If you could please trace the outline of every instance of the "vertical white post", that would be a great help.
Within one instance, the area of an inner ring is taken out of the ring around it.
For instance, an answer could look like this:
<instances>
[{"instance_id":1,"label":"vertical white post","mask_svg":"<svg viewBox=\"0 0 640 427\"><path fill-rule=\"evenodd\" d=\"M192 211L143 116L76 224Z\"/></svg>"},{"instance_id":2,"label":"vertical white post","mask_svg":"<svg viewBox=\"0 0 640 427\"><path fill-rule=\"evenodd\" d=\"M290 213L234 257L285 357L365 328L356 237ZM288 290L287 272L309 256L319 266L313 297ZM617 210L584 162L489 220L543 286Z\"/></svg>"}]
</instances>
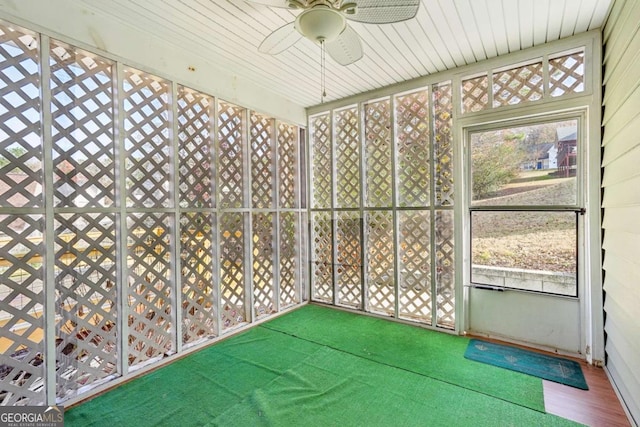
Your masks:
<instances>
[{"instance_id":1,"label":"vertical white post","mask_svg":"<svg viewBox=\"0 0 640 427\"><path fill-rule=\"evenodd\" d=\"M56 399L56 329L55 316L56 312L55 299L55 236L53 184L53 146L51 125L52 125L51 105L50 70L49 62L50 40L48 36L41 35L40 60L42 75L41 87L42 103L42 118L43 158L44 198L45 216L45 231L44 235L45 253L44 266L45 270L44 291L45 302L44 309L45 383L46 405L55 405Z\"/></svg>"},{"instance_id":2,"label":"vertical white post","mask_svg":"<svg viewBox=\"0 0 640 427\"><path fill-rule=\"evenodd\" d=\"M127 261L128 257L127 238L128 233L126 200L127 196L126 175L126 160L127 154L125 146L125 132L124 119L125 115L124 104L125 95L124 90L124 80L125 74L124 65L118 61L116 65L116 83L115 92L117 99L114 114L116 121L115 132L116 151L115 155L117 167L116 172L117 191L116 200L118 211L117 221L116 248L119 255L117 271L117 326L118 336L117 345L118 365L117 370L122 376L126 376L128 372L128 339L129 335L128 318L129 314L128 307L128 270Z\"/></svg>"},{"instance_id":3,"label":"vertical white post","mask_svg":"<svg viewBox=\"0 0 640 427\"><path fill-rule=\"evenodd\" d=\"M180 240L181 234L180 224L179 187L179 160L178 99L178 88L175 80L170 87L169 102L171 109L169 121L171 130L169 136L171 147L170 153L172 186L170 196L173 200L173 208L174 220L172 226L174 230L171 243L173 256L171 261L173 265L172 272L172 277L174 297L174 303L171 311L173 319L175 323L175 349L177 353L182 352L183 345L182 338L182 296L181 273L181 244Z\"/></svg>"}]
</instances>

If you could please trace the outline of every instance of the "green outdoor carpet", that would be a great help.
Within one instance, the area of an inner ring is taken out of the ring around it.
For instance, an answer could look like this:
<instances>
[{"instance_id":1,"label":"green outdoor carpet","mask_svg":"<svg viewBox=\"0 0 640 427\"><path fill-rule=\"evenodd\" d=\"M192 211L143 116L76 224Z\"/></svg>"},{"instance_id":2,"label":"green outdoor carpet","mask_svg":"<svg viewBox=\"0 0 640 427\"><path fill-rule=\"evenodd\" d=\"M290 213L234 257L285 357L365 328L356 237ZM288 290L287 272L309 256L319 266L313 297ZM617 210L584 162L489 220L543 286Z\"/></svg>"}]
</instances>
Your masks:
<instances>
[{"instance_id":1,"label":"green outdoor carpet","mask_svg":"<svg viewBox=\"0 0 640 427\"><path fill-rule=\"evenodd\" d=\"M345 351L274 330L272 323L293 316L295 321L304 324L306 316L318 320L318 310L346 314L327 308L307 306L273 321L206 348L119 387L67 411L65 415L65 425L70 426L253 426L260 425L283 426L426 426L572 426L572 422L448 381L443 381L397 366L392 354L383 363ZM414 339L410 331L429 332L409 326L399 325L399 331ZM486 365L490 368L526 379L532 377ZM528 381L504 386L529 387ZM316 329L324 329L331 325L316 323ZM452 358L457 349L448 350L442 345ZM499 375L493 382L502 380Z\"/></svg>"},{"instance_id":2,"label":"green outdoor carpet","mask_svg":"<svg viewBox=\"0 0 640 427\"><path fill-rule=\"evenodd\" d=\"M235 406L230 408L214 420L213 424L223 426L416 426L479 426L576 426L573 422L516 405L479 393L364 359L325 347L316 354L265 387L252 393Z\"/></svg>"},{"instance_id":3,"label":"green outdoor carpet","mask_svg":"<svg viewBox=\"0 0 640 427\"><path fill-rule=\"evenodd\" d=\"M282 334L261 328L254 328L248 331L187 356L155 371L120 386L65 413L65 426L72 426L192 426L209 425L213 419L255 391L261 389L310 356L318 350L318 345L300 340L294 340Z\"/></svg>"},{"instance_id":4,"label":"green outdoor carpet","mask_svg":"<svg viewBox=\"0 0 640 427\"><path fill-rule=\"evenodd\" d=\"M377 318L314 305L308 305L287 315L265 323L264 327L346 352L367 359L392 366L485 394L536 410L544 412L543 388L541 379L489 365L482 365L463 358L470 339Z\"/></svg>"},{"instance_id":5,"label":"green outdoor carpet","mask_svg":"<svg viewBox=\"0 0 640 427\"><path fill-rule=\"evenodd\" d=\"M588 390L588 386L584 377L580 364L575 361L546 355L510 346L472 339L469 343L465 354L465 358L505 368L581 389Z\"/></svg>"}]
</instances>

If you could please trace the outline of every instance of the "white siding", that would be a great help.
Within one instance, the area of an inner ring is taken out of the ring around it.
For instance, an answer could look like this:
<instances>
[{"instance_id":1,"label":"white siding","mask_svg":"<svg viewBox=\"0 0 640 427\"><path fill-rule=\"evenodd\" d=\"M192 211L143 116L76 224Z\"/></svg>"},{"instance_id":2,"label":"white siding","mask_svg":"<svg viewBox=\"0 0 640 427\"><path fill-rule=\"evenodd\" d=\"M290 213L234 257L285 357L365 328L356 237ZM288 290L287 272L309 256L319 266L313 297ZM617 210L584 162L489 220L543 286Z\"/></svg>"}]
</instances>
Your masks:
<instances>
[{"instance_id":1,"label":"white siding","mask_svg":"<svg viewBox=\"0 0 640 427\"><path fill-rule=\"evenodd\" d=\"M608 371L637 425L640 421L640 318L637 313L640 306L640 221L640 115L640 68L637 64L640 57L640 2L616 0L604 30L604 64L603 169L603 200L604 258L603 267L605 271L604 290L606 294L604 308L606 315L605 330L607 334L606 348Z\"/></svg>"}]
</instances>

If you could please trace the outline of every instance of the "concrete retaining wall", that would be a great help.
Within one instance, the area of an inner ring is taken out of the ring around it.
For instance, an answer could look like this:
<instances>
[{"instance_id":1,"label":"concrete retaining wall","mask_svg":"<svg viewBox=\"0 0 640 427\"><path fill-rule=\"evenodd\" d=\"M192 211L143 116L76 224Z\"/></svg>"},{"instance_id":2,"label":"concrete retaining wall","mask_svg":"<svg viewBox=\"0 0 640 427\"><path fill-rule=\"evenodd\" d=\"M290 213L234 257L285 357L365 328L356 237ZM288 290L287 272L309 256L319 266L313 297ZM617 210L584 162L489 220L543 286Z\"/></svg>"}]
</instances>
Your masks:
<instances>
[{"instance_id":1,"label":"concrete retaining wall","mask_svg":"<svg viewBox=\"0 0 640 427\"><path fill-rule=\"evenodd\" d=\"M472 281L476 284L483 284L500 287L521 289L535 291L574 296L577 294L576 289L577 283L575 274L510 268L472 265Z\"/></svg>"}]
</instances>

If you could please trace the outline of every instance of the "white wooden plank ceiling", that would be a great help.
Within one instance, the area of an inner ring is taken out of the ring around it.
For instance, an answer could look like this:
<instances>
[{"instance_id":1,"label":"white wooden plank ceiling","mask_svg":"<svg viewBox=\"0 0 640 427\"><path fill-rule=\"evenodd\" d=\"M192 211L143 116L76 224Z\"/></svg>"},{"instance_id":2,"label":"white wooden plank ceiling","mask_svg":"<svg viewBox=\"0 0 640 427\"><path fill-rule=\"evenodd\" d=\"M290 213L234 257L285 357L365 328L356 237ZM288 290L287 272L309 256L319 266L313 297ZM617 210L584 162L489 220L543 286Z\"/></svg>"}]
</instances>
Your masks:
<instances>
[{"instance_id":1,"label":"white wooden plank ceiling","mask_svg":"<svg viewBox=\"0 0 640 427\"><path fill-rule=\"evenodd\" d=\"M422 0L416 19L394 24L378 25L350 23L363 40L364 58L353 64L343 67L327 58L327 101L337 99L414 78L461 66L597 28L603 25L611 0ZM107 14L152 36L177 46L194 55L207 57L225 69L265 87L302 106L311 106L320 103L320 48L305 38L291 48L276 56L259 53L257 47L270 32L293 20L298 12L234 0L75 0L98 14Z\"/></svg>"}]
</instances>

